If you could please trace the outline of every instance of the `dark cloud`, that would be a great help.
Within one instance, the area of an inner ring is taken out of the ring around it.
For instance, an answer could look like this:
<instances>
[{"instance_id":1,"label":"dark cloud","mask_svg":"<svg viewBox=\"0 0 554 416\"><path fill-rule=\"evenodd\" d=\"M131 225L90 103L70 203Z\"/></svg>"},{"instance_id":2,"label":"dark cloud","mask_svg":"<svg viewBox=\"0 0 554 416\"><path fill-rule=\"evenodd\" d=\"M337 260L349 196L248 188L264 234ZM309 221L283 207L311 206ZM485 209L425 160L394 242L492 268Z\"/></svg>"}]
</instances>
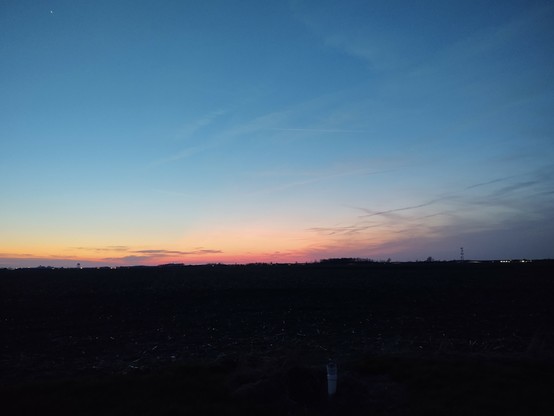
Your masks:
<instances>
[{"instance_id":1,"label":"dark cloud","mask_svg":"<svg viewBox=\"0 0 554 416\"><path fill-rule=\"evenodd\" d=\"M126 250L128 254L127 256L105 258L102 260L109 262L121 262L137 264L155 261L158 259L162 259L168 257L197 255L214 254L219 254L224 252L221 250L197 248L195 250L187 251L160 249Z\"/></svg>"},{"instance_id":2,"label":"dark cloud","mask_svg":"<svg viewBox=\"0 0 554 416\"><path fill-rule=\"evenodd\" d=\"M135 250L128 246L114 245L115 246L95 247L73 247L73 249L86 251L109 252L122 252L129 253L128 257L109 258L105 260L145 258L146 259L159 256L186 255L211 254L218 254L223 252L221 250L209 249L205 249L201 247L197 247L193 250L189 251L169 250L163 249L151 249Z\"/></svg>"},{"instance_id":3,"label":"dark cloud","mask_svg":"<svg viewBox=\"0 0 554 416\"><path fill-rule=\"evenodd\" d=\"M150 260L153 258L150 256L144 256L128 255L130 256L116 257L111 257L102 259L103 261L112 262L125 262L139 264L146 261Z\"/></svg>"},{"instance_id":4,"label":"dark cloud","mask_svg":"<svg viewBox=\"0 0 554 416\"><path fill-rule=\"evenodd\" d=\"M85 267L90 267L105 266L106 264L100 261L83 261L76 258L58 256L54 257L36 257L31 256L27 257L13 256L5 256L0 253L0 268L9 267L7 268L26 267L36 267L40 266L51 267L75 267L78 262Z\"/></svg>"}]
</instances>

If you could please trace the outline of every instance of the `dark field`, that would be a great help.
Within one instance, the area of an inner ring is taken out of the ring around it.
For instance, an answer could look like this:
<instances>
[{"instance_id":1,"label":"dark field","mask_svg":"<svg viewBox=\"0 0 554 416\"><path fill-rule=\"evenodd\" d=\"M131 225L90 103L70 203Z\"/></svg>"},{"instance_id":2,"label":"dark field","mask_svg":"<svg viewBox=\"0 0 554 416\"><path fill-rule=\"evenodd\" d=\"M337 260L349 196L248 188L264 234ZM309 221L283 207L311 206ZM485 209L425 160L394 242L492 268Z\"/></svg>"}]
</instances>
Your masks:
<instances>
[{"instance_id":1,"label":"dark field","mask_svg":"<svg viewBox=\"0 0 554 416\"><path fill-rule=\"evenodd\" d=\"M508 415L515 414L554 415L554 302L554 262L535 262L511 264L429 263L398 264L205 266L110 269L36 269L0 270L0 397L2 414L237 414L381 414L385 415L440 414ZM325 364L332 357L339 365L338 393L331 401L326 396Z\"/></svg>"}]
</instances>

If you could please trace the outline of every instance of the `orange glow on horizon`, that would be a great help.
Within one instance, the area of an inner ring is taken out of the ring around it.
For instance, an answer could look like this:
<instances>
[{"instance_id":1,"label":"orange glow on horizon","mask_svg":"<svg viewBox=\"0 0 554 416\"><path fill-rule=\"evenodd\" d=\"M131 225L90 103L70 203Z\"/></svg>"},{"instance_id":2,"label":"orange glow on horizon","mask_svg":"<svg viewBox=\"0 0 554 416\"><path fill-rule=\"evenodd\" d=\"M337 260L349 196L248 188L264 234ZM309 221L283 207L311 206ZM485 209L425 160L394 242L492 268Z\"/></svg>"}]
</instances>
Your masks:
<instances>
[{"instance_id":1,"label":"orange glow on horizon","mask_svg":"<svg viewBox=\"0 0 554 416\"><path fill-rule=\"evenodd\" d=\"M57 262L75 263L114 266L137 265L155 265L173 263L195 264L222 263L226 264L311 262L330 257L356 257L373 258L384 255L389 258L391 253L386 253L381 246L386 245L390 248L392 242L399 237L397 233L387 230L372 228L371 233L347 234L335 234L324 231L286 229L274 227L240 227L236 226L193 233L184 236L168 245L160 242L140 246L119 241L106 244L106 240L84 245L83 242L67 241L52 244L20 245L16 247L0 246L0 258L30 260L36 259Z\"/></svg>"}]
</instances>

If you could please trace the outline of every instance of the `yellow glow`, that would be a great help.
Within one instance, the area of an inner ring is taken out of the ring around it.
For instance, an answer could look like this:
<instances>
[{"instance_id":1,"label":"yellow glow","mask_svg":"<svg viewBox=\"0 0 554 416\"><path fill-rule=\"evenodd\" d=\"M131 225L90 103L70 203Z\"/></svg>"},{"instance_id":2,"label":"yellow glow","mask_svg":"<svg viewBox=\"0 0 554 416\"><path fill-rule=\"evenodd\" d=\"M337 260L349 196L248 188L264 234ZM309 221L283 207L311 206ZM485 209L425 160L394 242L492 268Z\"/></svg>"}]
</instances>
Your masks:
<instances>
[{"instance_id":1,"label":"yellow glow","mask_svg":"<svg viewBox=\"0 0 554 416\"><path fill-rule=\"evenodd\" d=\"M381 226L354 232L332 232L332 230L297 228L276 223L270 225L260 223L228 225L214 224L206 228L204 223L196 229L190 229L174 232L173 238L161 235L138 237L138 231L130 235L121 235L117 238L106 238L100 234L75 237L68 234L58 235L53 239L37 238L30 244L20 240L0 244L0 255L5 258L44 259L66 259L74 262L114 265L139 264L150 265L170 263L202 264L207 263L292 262L314 261L322 258L342 256L356 256L374 258L384 255L389 258L391 244L397 241L401 246L403 236L396 229L385 224Z\"/></svg>"}]
</instances>

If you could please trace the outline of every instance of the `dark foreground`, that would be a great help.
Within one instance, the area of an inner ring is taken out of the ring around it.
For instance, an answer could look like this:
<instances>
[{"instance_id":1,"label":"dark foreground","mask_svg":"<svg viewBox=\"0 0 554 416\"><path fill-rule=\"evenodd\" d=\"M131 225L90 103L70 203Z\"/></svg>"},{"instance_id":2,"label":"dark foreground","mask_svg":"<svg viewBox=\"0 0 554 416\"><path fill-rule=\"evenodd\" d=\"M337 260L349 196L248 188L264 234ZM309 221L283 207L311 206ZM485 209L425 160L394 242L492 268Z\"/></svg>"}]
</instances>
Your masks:
<instances>
[{"instance_id":1,"label":"dark foreground","mask_svg":"<svg viewBox=\"0 0 554 416\"><path fill-rule=\"evenodd\" d=\"M554 415L554 301L554 264L547 262L516 264L479 264L433 263L403 264L214 266L63 270L0 270L0 413L5 414L172 414L374 414L391 415L464 414L481 415ZM326 396L325 363L332 357L339 365L338 393L331 401Z\"/></svg>"}]
</instances>

